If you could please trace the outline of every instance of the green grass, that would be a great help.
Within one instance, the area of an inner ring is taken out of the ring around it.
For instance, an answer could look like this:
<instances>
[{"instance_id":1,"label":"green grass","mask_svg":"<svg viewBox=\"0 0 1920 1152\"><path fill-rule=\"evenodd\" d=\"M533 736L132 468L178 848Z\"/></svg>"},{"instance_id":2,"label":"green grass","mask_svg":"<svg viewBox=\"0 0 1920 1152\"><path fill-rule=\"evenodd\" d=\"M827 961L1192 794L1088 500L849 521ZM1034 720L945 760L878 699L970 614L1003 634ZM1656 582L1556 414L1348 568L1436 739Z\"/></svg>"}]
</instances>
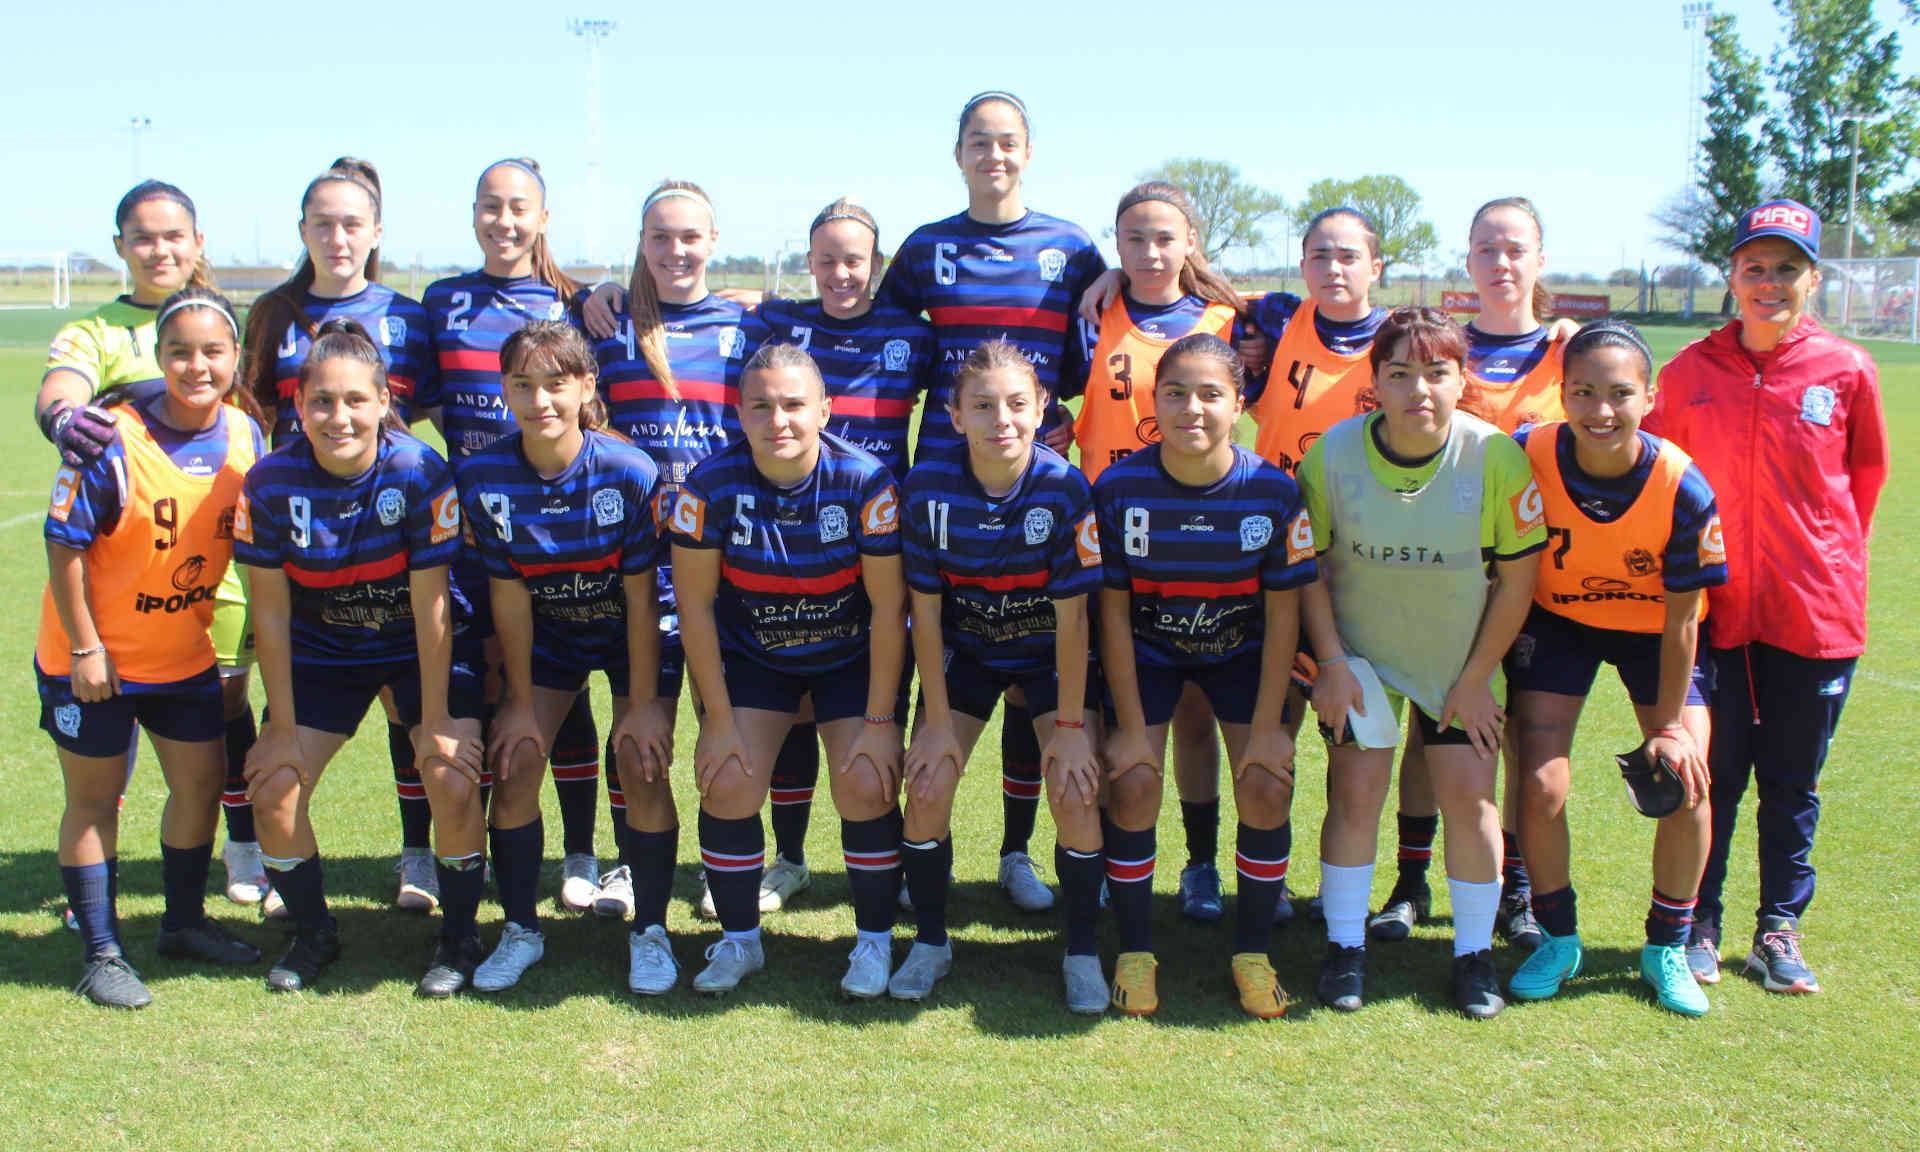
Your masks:
<instances>
[{"instance_id":1,"label":"green grass","mask_svg":"<svg viewBox=\"0 0 1920 1152\"><path fill-rule=\"evenodd\" d=\"M956 970L928 1006L843 1005L833 991L853 935L831 806L818 803L809 848L819 879L795 910L767 920L768 971L726 1002L679 994L644 1003L624 994L625 932L614 923L552 918L547 958L511 996L428 1005L410 995L429 950L433 922L389 912L397 828L383 736L372 723L331 768L315 809L347 952L314 995L270 997L257 970L230 975L157 960L159 772L145 753L123 816L125 937L157 1000L141 1014L107 1014L73 997L77 944L59 925L60 887L52 850L61 792L51 745L39 731L29 655L44 570L35 530L53 458L26 418L0 429L1 569L0 670L0 984L0 1148L209 1148L244 1142L341 1149L685 1146L727 1148L1493 1146L1916 1147L1920 995L1911 928L1920 914L1910 825L1920 802L1909 719L1920 699L1920 593L1910 558L1920 555L1920 510L1895 487L1884 501L1875 541L1874 636L1824 782L1820 894L1806 928L1825 993L1801 1000L1772 997L1731 973L1704 1020L1684 1021L1655 1009L1632 978L1647 890L1651 826L1630 811L1606 754L1632 740L1623 694L1604 677L1577 748L1573 828L1589 969L1557 999L1475 1026L1448 1005L1446 920L1374 952L1369 1007L1354 1017L1314 1009L1309 998L1321 937L1308 925L1279 934L1274 955L1284 983L1308 999L1287 1020L1263 1025L1240 1018L1225 973L1231 928L1182 922L1171 895L1182 854L1177 809L1163 822L1155 917L1164 1009L1154 1021L1073 1019L1059 1006L1057 918L1014 913L992 886L1000 820L994 735L989 732L956 811ZM1920 348L1876 345L1896 444L1920 432ZM1303 742L1294 886L1313 892L1324 756ZM683 786L682 866L670 926L687 974L717 932L691 919L693 811ZM23 418L40 355L1 313L0 398ZM1750 829L1734 846L1729 947L1755 894ZM271 951L282 933L217 900L213 913ZM1655 350L1669 355L1687 334L1655 331ZM1043 816L1035 856L1051 861L1051 831ZM683 716L681 765L693 727Z\"/></svg>"}]
</instances>

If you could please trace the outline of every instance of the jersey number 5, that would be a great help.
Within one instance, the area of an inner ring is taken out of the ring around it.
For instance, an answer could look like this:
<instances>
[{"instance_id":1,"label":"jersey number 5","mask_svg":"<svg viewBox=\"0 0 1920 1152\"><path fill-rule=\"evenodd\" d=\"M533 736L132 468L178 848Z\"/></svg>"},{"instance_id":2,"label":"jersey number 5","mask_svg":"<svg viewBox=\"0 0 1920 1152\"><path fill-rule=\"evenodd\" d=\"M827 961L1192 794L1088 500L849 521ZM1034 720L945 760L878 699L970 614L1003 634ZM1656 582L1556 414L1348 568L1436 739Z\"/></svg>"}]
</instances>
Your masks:
<instances>
[{"instance_id":1,"label":"jersey number 5","mask_svg":"<svg viewBox=\"0 0 1920 1152\"><path fill-rule=\"evenodd\" d=\"M751 546L754 538L753 526L750 515L754 507L754 496L750 493L740 494L736 501L733 527L730 536L730 543L742 546Z\"/></svg>"}]
</instances>

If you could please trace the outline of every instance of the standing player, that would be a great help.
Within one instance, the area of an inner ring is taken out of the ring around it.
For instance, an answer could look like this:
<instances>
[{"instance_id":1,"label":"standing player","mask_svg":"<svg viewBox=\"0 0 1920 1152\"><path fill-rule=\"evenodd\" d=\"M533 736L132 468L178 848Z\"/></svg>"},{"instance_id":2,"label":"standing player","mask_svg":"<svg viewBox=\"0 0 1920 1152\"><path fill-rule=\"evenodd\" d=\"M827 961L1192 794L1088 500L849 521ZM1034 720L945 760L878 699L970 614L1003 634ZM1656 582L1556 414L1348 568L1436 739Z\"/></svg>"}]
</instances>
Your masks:
<instances>
[{"instance_id":1,"label":"standing player","mask_svg":"<svg viewBox=\"0 0 1920 1152\"><path fill-rule=\"evenodd\" d=\"M966 211L916 229L899 248L880 288L880 300L911 314L925 313L933 325L939 364L928 393L916 446L919 451L959 447L961 438L946 415L953 379L971 350L986 339L1005 338L1031 360L1051 406L1044 441L1064 453L1072 441L1061 402L1082 379L1070 323L1084 292L1105 267L1097 246L1079 226L1025 208L1020 179L1033 155L1027 107L1009 92L989 91L973 96L962 108L953 154L969 192ZM1004 830L998 880L1016 906L1031 912L1051 908L1054 895L1040 879L1028 851L1042 786L1040 748L1032 740L1031 711L1022 703L1003 714L1002 741Z\"/></svg>"},{"instance_id":2,"label":"standing player","mask_svg":"<svg viewBox=\"0 0 1920 1152\"><path fill-rule=\"evenodd\" d=\"M369 705L386 690L438 783L449 765L477 776L480 760L479 676L473 654L454 652L469 613L449 582L449 566L461 543L460 509L450 470L431 448L400 429L380 347L357 321L338 317L323 323L305 355L292 398L302 431L250 471L235 529L237 559L246 566L268 708L259 738L247 760L249 792L255 802L267 866L295 924L295 938L266 978L273 991L310 989L339 952L339 929L326 903L322 862L310 814L311 798L327 765L359 726ZM480 846L471 804L461 818L441 821L441 868L470 878L446 879L442 947L434 969L460 964L479 898Z\"/></svg>"},{"instance_id":3,"label":"standing player","mask_svg":"<svg viewBox=\"0 0 1920 1152\"><path fill-rule=\"evenodd\" d=\"M108 388L125 387L132 397L144 399L163 387L156 357L154 320L163 301L187 285L212 290L214 286L192 200L176 186L149 179L125 193L116 209L114 247L124 262L133 290L62 328L53 339L35 405L36 421L70 468L87 468L116 438L112 415L93 401ZM227 873L227 898L239 904L265 903L269 915L277 910L260 858L241 772L256 731L247 695L247 668L252 659L243 588L231 564L216 596L214 626L224 705L227 778L222 800L228 832L223 857Z\"/></svg>"},{"instance_id":4,"label":"standing player","mask_svg":"<svg viewBox=\"0 0 1920 1152\"><path fill-rule=\"evenodd\" d=\"M1639 431L1651 399L1652 356L1634 328L1602 321L1582 329L1565 348L1564 422L1547 422L1521 434L1540 488L1552 549L1541 554L1533 608L1506 661L1519 774L1508 787L1519 792L1522 844L1540 888L1531 897L1545 937L1509 980L1510 991L1521 999L1547 999L1582 968L1565 808L1575 725L1600 663L1612 663L1628 690L1650 755L1670 762L1685 785L1687 804L1659 820L1654 840L1653 887L1639 972L1663 1007L1687 1016L1703 1015L1709 1008L1684 956L1697 890L1711 837L1707 768L1709 679L1698 637L1706 589L1726 583L1727 570L1713 493L1699 469L1676 446ZM1596 584L1626 593L1596 597Z\"/></svg>"},{"instance_id":5,"label":"standing player","mask_svg":"<svg viewBox=\"0 0 1920 1152\"><path fill-rule=\"evenodd\" d=\"M1230 969L1243 1011L1258 1018L1278 1018L1288 1005L1267 950L1290 854L1294 745L1284 720L1289 672L1298 642L1300 589L1316 574L1307 515L1293 479L1233 442L1233 428L1244 408L1242 367L1231 344L1201 332L1176 341L1159 362L1153 399L1162 439L1109 467L1095 488L1104 573L1100 627L1102 666L1112 702L1112 727L1104 753L1110 775L1106 840L1108 881L1122 944L1111 996L1117 1010L1146 1015L1158 1007L1149 907L1168 724L1186 685L1197 685L1221 724L1239 812L1237 921Z\"/></svg>"},{"instance_id":6,"label":"standing player","mask_svg":"<svg viewBox=\"0 0 1920 1152\"><path fill-rule=\"evenodd\" d=\"M911 634L921 685L920 717L902 778L907 800L901 855L918 927L916 944L887 987L895 999L923 1000L952 964L945 914L952 858L951 812L959 779L994 706L1009 687L1020 684L1044 747L1051 805L1059 837L1054 860L1065 894L1067 945L1063 969L1069 1011L1098 1014L1108 1002L1095 936L1103 865L1099 810L1100 776L1089 734L1090 626L1087 598L1099 585L1099 544L1088 483L1063 457L1034 441L1046 401L1031 363L1006 340L983 343L964 361L951 390L949 416L965 439L965 449L924 453L905 485L905 542L913 619Z\"/></svg>"},{"instance_id":7,"label":"standing player","mask_svg":"<svg viewBox=\"0 0 1920 1152\"><path fill-rule=\"evenodd\" d=\"M116 910L119 807L136 720L149 731L170 793L161 818L161 852L166 901L156 948L159 954L240 966L258 960L258 949L227 934L204 915L204 895L220 793L222 708L210 629L216 587L231 556L232 528L243 476L260 449L259 431L240 406L246 397L234 389L239 329L224 298L192 285L166 300L155 323L164 385L124 405L127 391L114 387L96 399L117 437L90 465L59 470L45 526L50 579L43 599L34 661L42 703L41 725L58 747L66 799L57 846L62 876L82 938L85 967L76 990L98 1004L136 1009L150 1003L150 994L125 958Z\"/></svg>"},{"instance_id":8,"label":"standing player","mask_svg":"<svg viewBox=\"0 0 1920 1152\"><path fill-rule=\"evenodd\" d=\"M1375 676L1395 697L1412 701L1442 808L1454 927L1453 993L1457 1005L1470 1016L1488 1019L1504 1007L1489 950L1499 899L1499 814L1493 798L1495 768L1504 720L1493 689L1500 663L1527 614L1546 531L1525 451L1491 425L1458 411L1468 339L1456 321L1433 309L1401 308L1381 326L1370 355L1379 411L1337 423L1310 448L1300 470L1321 563L1320 577L1305 596L1306 627L1320 671L1311 700L1329 739L1328 810L1322 831L1322 899L1330 943L1317 988L1321 999L1338 1010L1357 1010L1364 1001L1365 929L1381 808L1390 782L1394 738L1368 748L1355 741L1348 714L1389 706L1360 679ZM1372 667L1358 674L1349 664L1360 659Z\"/></svg>"},{"instance_id":9,"label":"standing player","mask_svg":"<svg viewBox=\"0 0 1920 1152\"><path fill-rule=\"evenodd\" d=\"M723 936L705 952L710 964L692 981L696 991L721 995L764 966L757 899L764 857L764 833L759 813L769 788L769 768L804 700L809 700L828 752L858 935L841 988L849 996L872 999L888 986L902 825L896 804L901 753L897 714L906 644L897 485L879 460L820 428L831 418L824 382L807 354L793 345L773 344L756 353L742 374L740 415L746 438L703 461L687 479L673 509L674 579L687 660L704 708L695 765L701 798L699 842Z\"/></svg>"},{"instance_id":10,"label":"standing player","mask_svg":"<svg viewBox=\"0 0 1920 1152\"><path fill-rule=\"evenodd\" d=\"M433 419L444 435L453 467L514 429L501 389L500 349L508 336L533 320L563 320L581 289L552 258L547 233L546 187L538 163L528 158L509 158L487 165L476 182L472 227L484 259L480 269L434 282L422 297L437 363L415 398L416 413ZM592 908L598 896L598 865L593 843L599 781L599 741L588 694L582 693L553 741L552 772L564 830L560 904L577 912ZM429 814L417 779L401 773L395 760L403 829L402 872L431 863L426 848ZM487 573L476 553L464 550L454 564L454 580L473 606L476 632L487 647L489 668L499 667L497 645L493 642ZM612 805L616 846L624 819L623 802ZM404 739L404 730L390 725L390 739ZM607 780L613 798L619 799L614 773Z\"/></svg>"}]
</instances>

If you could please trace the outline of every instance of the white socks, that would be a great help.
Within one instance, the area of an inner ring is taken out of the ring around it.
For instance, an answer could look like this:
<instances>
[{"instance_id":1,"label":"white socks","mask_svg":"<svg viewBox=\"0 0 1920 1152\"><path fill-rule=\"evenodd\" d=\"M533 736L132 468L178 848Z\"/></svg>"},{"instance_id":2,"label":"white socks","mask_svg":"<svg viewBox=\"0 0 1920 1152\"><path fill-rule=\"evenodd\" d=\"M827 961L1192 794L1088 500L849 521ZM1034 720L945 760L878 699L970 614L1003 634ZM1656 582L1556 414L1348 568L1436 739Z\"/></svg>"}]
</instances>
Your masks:
<instances>
[{"instance_id":1,"label":"white socks","mask_svg":"<svg viewBox=\"0 0 1920 1152\"><path fill-rule=\"evenodd\" d=\"M1371 863L1361 866L1335 866L1321 860L1320 896L1330 942L1343 947L1363 948L1366 940L1366 922L1375 867ZM1490 908L1487 923L1490 935L1493 915ZM1494 886L1497 905L1498 884Z\"/></svg>"},{"instance_id":2,"label":"white socks","mask_svg":"<svg viewBox=\"0 0 1920 1152\"><path fill-rule=\"evenodd\" d=\"M1464 882L1450 877L1448 881L1454 929L1454 955L1458 956L1489 949L1492 943L1493 929L1500 901L1501 884L1498 880L1481 883Z\"/></svg>"}]
</instances>

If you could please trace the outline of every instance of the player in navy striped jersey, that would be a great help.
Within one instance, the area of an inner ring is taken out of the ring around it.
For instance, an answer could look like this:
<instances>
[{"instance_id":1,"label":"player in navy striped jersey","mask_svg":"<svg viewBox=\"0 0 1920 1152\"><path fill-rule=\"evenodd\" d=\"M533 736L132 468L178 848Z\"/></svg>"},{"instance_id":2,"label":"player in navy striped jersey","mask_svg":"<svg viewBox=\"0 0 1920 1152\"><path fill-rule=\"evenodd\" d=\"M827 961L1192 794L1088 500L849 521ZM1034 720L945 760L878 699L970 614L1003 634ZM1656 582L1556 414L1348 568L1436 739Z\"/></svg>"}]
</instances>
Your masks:
<instances>
[{"instance_id":1,"label":"player in navy striped jersey","mask_svg":"<svg viewBox=\"0 0 1920 1152\"><path fill-rule=\"evenodd\" d=\"M475 187L472 225L484 259L480 269L434 282L423 295L438 369L416 398L416 412L433 420L445 437L451 461L456 465L515 429L501 390L500 349L508 337L530 321L564 319L581 288L555 262L548 245L546 188L537 163L525 157L496 161L483 170ZM559 899L562 906L581 912L596 905L598 866L593 845L600 761L599 741L588 694L582 694L554 741L552 772L562 820L564 842ZM488 578L477 552L465 549L453 568L455 580L474 607L477 633L487 640L488 666L498 667L498 647L492 642ZM410 799L420 783L397 774L403 817L403 872L426 861L427 814L424 799ZM607 774L616 844L624 819L614 772Z\"/></svg>"},{"instance_id":2,"label":"player in navy striped jersey","mask_svg":"<svg viewBox=\"0 0 1920 1152\"><path fill-rule=\"evenodd\" d=\"M477 780L481 756L478 668L457 642L468 614L447 573L460 544L461 515L450 469L432 450L397 427L380 349L357 322L337 318L323 326L303 367L295 393L305 432L262 460L250 471L235 519L236 559L246 566L268 709L246 770L265 862L297 928L293 942L266 978L273 990L309 989L339 952L339 932L325 900L320 855L309 813L310 799L328 762L352 735L379 691L390 689L401 719L410 727L437 808L445 900L441 952L444 959L470 935L479 893L480 814L477 803L445 804L457 779ZM463 863L471 880L464 899L445 871Z\"/></svg>"},{"instance_id":3,"label":"player in navy striped jersey","mask_svg":"<svg viewBox=\"0 0 1920 1152\"><path fill-rule=\"evenodd\" d=\"M488 758L497 779L491 807L492 859L506 920L499 945L472 975L475 990L496 991L511 987L545 952L535 898L544 839L539 802L540 779L561 724L595 669L607 674L617 717L611 739L626 786L628 827L621 839L630 872L639 877L642 900L630 946L630 987L647 992L653 944L665 950L664 922L677 828L667 770L671 755L671 709L678 690L677 676L662 673L654 571L660 550L653 510L659 472L647 454L600 430L605 416L596 394L592 353L577 330L561 322L535 321L510 336L502 349L503 389L518 430L465 460L459 468L462 500L490 578L492 611L508 684L489 736Z\"/></svg>"},{"instance_id":4,"label":"player in navy striped jersey","mask_svg":"<svg viewBox=\"0 0 1920 1152\"><path fill-rule=\"evenodd\" d=\"M913 949L888 986L894 998L920 1001L952 966L945 913L952 861L951 812L960 776L979 736L1006 688L1020 684L1045 747L1052 808L1059 834L1055 860L1065 896L1069 940L1063 966L1069 1010L1095 1014L1105 1011L1107 992L1095 938L1103 864L1099 811L1100 775L1088 734L1089 597L1100 585L1098 536L1088 483L1063 457L1033 440L1046 402L1031 363L1008 341L981 344L965 361L950 393L949 417L965 438L965 448L926 452L909 475L903 509L907 571L914 620L911 635L922 687L920 723L905 765L906 821L901 853L919 930Z\"/></svg>"},{"instance_id":5,"label":"player in navy striped jersey","mask_svg":"<svg viewBox=\"0 0 1920 1152\"><path fill-rule=\"evenodd\" d=\"M1113 1005L1126 1014L1150 1014L1158 1004L1149 930L1149 903L1168 723L1186 683L1198 683L1220 722L1239 810L1237 920L1231 967L1243 1010L1261 1019L1283 1015L1288 1003L1266 952L1290 854L1294 746L1283 717L1299 625L1299 589L1315 578L1311 531L1298 488L1287 474L1232 442L1233 426L1244 409L1242 368L1232 346L1210 334L1193 334L1175 343L1160 361L1155 382L1155 411L1163 439L1109 467L1095 487L1105 580L1101 609L1101 654L1115 721L1104 752L1110 774L1106 842L1108 881L1122 943L1113 985Z\"/></svg>"},{"instance_id":6,"label":"player in navy striped jersey","mask_svg":"<svg viewBox=\"0 0 1920 1152\"><path fill-rule=\"evenodd\" d=\"M792 345L774 344L758 351L743 375L740 419L747 437L699 464L676 499L672 520L676 590L687 659L705 709L696 756L702 857L723 935L707 952L708 966L693 981L696 990L721 995L764 966L757 898L765 853L760 811L769 790L771 763L807 699L826 745L858 933L842 989L849 997L872 998L887 988L902 829L896 800L901 756L898 722L906 639L897 485L878 459L821 429L831 415L824 382L808 354Z\"/></svg>"}]
</instances>

